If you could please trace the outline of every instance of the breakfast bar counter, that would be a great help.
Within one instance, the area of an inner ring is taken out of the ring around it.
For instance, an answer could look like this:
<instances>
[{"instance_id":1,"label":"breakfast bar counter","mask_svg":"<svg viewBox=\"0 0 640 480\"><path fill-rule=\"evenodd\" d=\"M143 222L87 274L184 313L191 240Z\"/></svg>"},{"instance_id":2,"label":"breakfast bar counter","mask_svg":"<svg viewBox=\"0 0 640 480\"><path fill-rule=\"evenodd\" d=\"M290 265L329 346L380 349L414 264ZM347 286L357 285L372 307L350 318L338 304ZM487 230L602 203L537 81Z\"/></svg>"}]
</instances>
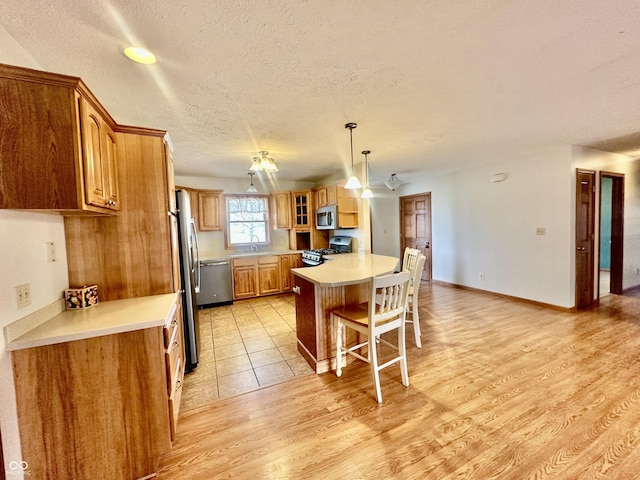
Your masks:
<instances>
[{"instance_id":1,"label":"breakfast bar counter","mask_svg":"<svg viewBox=\"0 0 640 480\"><path fill-rule=\"evenodd\" d=\"M394 257L365 253L351 253L328 256L326 261L319 266L293 269L296 298L296 326L299 351L317 373L322 373L335 369L335 353L336 349L334 327L331 322L330 313L333 309L349 304L366 302L370 293L372 276L393 272L398 265L399 259Z\"/></svg>"}]
</instances>

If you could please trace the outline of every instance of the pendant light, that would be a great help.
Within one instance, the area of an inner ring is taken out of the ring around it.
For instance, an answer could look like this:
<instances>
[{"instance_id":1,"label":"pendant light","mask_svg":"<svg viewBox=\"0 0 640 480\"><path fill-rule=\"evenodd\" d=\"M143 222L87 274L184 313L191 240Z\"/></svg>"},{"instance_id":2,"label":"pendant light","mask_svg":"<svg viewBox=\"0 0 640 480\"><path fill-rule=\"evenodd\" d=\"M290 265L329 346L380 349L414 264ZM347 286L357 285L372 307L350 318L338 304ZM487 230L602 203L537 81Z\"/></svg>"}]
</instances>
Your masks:
<instances>
[{"instance_id":1,"label":"pendant light","mask_svg":"<svg viewBox=\"0 0 640 480\"><path fill-rule=\"evenodd\" d=\"M247 193L257 193L257 190L253 182L253 176L256 173L252 172L247 173L250 175L251 179L250 187L248 188Z\"/></svg>"},{"instance_id":2,"label":"pendant light","mask_svg":"<svg viewBox=\"0 0 640 480\"><path fill-rule=\"evenodd\" d=\"M357 127L356 123L351 122L346 124L345 123L345 128L350 129L350 134L351 150L350 148L351 156L351 176L348 180L344 187L346 189L357 189L362 187L362 186L356 175L355 176L354 172L353 149L352 130Z\"/></svg>"},{"instance_id":3,"label":"pendant light","mask_svg":"<svg viewBox=\"0 0 640 480\"><path fill-rule=\"evenodd\" d=\"M363 192L362 190L361 198L365 199L373 197L373 194L369 187L369 182L368 159L368 155L372 152L369 150L365 150L361 152L365 157L365 176L364 174L365 186Z\"/></svg>"}]
</instances>

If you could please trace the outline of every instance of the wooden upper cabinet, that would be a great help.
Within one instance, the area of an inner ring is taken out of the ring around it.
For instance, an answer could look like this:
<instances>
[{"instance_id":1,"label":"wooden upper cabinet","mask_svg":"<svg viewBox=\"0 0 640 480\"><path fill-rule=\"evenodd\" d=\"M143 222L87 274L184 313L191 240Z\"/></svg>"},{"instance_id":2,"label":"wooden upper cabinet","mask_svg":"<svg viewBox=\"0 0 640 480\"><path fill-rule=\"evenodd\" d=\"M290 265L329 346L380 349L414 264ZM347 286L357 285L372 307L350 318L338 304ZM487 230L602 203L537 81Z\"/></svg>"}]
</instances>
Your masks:
<instances>
[{"instance_id":1,"label":"wooden upper cabinet","mask_svg":"<svg viewBox=\"0 0 640 480\"><path fill-rule=\"evenodd\" d=\"M291 194L288 192L281 192L279 193L274 193L270 194L270 202L272 229L290 229L292 225L291 205Z\"/></svg>"},{"instance_id":2,"label":"wooden upper cabinet","mask_svg":"<svg viewBox=\"0 0 640 480\"><path fill-rule=\"evenodd\" d=\"M327 191L326 187L321 187L315 190L316 196L316 206L318 207L322 207L327 205Z\"/></svg>"},{"instance_id":3,"label":"wooden upper cabinet","mask_svg":"<svg viewBox=\"0 0 640 480\"><path fill-rule=\"evenodd\" d=\"M292 214L293 223L292 227L298 229L305 229L310 228L312 223L313 211L311 201L311 191L298 191L296 192L291 192L293 216Z\"/></svg>"},{"instance_id":4,"label":"wooden upper cabinet","mask_svg":"<svg viewBox=\"0 0 640 480\"><path fill-rule=\"evenodd\" d=\"M320 207L337 204L337 187L334 185L330 185L326 186L323 186L316 189L316 206Z\"/></svg>"},{"instance_id":5,"label":"wooden upper cabinet","mask_svg":"<svg viewBox=\"0 0 640 480\"><path fill-rule=\"evenodd\" d=\"M56 211L63 214L96 213L113 214L121 202L119 197L116 148L114 130L117 125L79 78L55 74L0 64L0 110L2 114L0 125L0 169L2 176L0 183L0 208L45 211Z\"/></svg>"},{"instance_id":6,"label":"wooden upper cabinet","mask_svg":"<svg viewBox=\"0 0 640 480\"><path fill-rule=\"evenodd\" d=\"M221 210L222 190L201 190L197 192L198 210L198 227L200 231L218 231L222 230L222 220L220 212Z\"/></svg>"},{"instance_id":7,"label":"wooden upper cabinet","mask_svg":"<svg viewBox=\"0 0 640 480\"><path fill-rule=\"evenodd\" d=\"M102 118L98 112L84 98L80 98L82 137L84 176L86 204L118 210L120 206L118 190L117 151L117 145L114 132Z\"/></svg>"},{"instance_id":8,"label":"wooden upper cabinet","mask_svg":"<svg viewBox=\"0 0 640 480\"><path fill-rule=\"evenodd\" d=\"M358 209L359 199L356 192L357 191L340 188L338 190L338 199L337 203L338 207L338 228L358 228Z\"/></svg>"}]
</instances>

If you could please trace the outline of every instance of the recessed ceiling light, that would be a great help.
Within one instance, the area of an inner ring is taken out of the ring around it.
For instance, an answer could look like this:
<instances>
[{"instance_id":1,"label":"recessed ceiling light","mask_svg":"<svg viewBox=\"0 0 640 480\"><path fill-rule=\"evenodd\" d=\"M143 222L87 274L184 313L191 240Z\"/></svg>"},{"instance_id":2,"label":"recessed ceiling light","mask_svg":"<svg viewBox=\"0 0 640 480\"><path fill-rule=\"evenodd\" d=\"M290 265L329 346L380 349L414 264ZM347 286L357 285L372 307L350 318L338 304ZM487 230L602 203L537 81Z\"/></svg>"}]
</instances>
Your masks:
<instances>
[{"instance_id":1,"label":"recessed ceiling light","mask_svg":"<svg viewBox=\"0 0 640 480\"><path fill-rule=\"evenodd\" d=\"M152 64L156 63L156 59L155 55L146 49L141 47L130 46L125 48L123 52L129 59L138 63L145 64Z\"/></svg>"}]
</instances>

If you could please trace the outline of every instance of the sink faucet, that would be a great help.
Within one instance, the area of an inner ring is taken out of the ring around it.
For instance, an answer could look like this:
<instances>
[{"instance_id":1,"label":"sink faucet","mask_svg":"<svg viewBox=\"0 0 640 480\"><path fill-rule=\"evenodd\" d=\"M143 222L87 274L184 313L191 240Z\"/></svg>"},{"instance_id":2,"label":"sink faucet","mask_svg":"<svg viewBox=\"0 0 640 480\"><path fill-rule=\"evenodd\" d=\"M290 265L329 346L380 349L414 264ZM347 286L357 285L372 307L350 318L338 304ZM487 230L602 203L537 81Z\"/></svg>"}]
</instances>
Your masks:
<instances>
[{"instance_id":1,"label":"sink faucet","mask_svg":"<svg viewBox=\"0 0 640 480\"><path fill-rule=\"evenodd\" d=\"M255 242L254 244L254 239L258 242L259 242L259 238L257 235L253 234L250 238L250 251L258 251L258 246Z\"/></svg>"}]
</instances>

